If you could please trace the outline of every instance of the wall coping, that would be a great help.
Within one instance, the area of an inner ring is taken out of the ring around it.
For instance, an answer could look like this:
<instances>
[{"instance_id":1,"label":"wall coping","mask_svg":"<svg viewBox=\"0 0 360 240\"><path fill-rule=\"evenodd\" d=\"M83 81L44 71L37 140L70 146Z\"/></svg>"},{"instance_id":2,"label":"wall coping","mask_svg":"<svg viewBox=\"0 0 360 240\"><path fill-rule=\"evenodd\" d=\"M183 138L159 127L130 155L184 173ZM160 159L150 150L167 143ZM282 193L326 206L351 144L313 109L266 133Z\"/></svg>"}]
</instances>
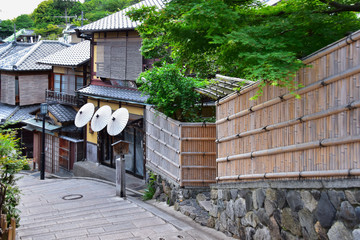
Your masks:
<instances>
[{"instance_id":1,"label":"wall coping","mask_svg":"<svg viewBox=\"0 0 360 240\"><path fill-rule=\"evenodd\" d=\"M210 187L212 189L233 189L239 188L237 189L245 188L249 189L250 188L268 188L291 189L339 189L356 188L360 188L360 179L356 178L350 179L341 179L307 180L268 180L258 181L229 183L225 183L211 184Z\"/></svg>"}]
</instances>

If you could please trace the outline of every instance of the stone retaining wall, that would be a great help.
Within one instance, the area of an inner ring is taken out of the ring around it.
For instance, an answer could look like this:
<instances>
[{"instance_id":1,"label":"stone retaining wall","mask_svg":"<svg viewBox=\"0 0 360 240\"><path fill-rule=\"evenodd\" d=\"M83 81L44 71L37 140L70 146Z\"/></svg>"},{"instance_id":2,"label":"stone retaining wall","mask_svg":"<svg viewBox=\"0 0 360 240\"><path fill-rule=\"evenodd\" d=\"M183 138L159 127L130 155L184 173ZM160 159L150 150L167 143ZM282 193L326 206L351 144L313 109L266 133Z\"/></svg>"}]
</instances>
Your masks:
<instances>
[{"instance_id":1,"label":"stone retaining wall","mask_svg":"<svg viewBox=\"0 0 360 240\"><path fill-rule=\"evenodd\" d=\"M242 239L326 239L334 240L341 239L360 239L360 181L355 179L347 180L307 181L278 181L215 185L211 188L210 199L206 200L210 217L208 222L214 222L214 228L234 237ZM199 202L200 206L205 204Z\"/></svg>"},{"instance_id":2,"label":"stone retaining wall","mask_svg":"<svg viewBox=\"0 0 360 240\"><path fill-rule=\"evenodd\" d=\"M286 181L265 181L230 184L216 184L211 186L211 190L180 188L161 179L158 183L158 189L155 197L159 200L166 201L184 214L190 217L199 223L223 232L232 237L242 239L328 239L332 240L345 239L360 239L360 180L356 179L338 180L308 180ZM163 190L161 194L160 184Z\"/></svg>"}]
</instances>

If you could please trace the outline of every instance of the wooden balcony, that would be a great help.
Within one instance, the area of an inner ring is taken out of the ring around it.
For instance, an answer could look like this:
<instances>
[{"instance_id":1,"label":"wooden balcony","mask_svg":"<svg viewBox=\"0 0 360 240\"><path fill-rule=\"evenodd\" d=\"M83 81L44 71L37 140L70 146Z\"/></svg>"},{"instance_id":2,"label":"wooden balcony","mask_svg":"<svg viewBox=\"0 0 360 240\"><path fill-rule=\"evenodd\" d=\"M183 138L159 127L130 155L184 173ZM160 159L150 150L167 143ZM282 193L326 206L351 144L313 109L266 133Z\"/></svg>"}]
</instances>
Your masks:
<instances>
[{"instance_id":1,"label":"wooden balcony","mask_svg":"<svg viewBox=\"0 0 360 240\"><path fill-rule=\"evenodd\" d=\"M79 98L78 96L60 92L50 90L46 90L46 101L54 101L59 103L64 104L75 106L79 106L83 104L83 99Z\"/></svg>"}]
</instances>

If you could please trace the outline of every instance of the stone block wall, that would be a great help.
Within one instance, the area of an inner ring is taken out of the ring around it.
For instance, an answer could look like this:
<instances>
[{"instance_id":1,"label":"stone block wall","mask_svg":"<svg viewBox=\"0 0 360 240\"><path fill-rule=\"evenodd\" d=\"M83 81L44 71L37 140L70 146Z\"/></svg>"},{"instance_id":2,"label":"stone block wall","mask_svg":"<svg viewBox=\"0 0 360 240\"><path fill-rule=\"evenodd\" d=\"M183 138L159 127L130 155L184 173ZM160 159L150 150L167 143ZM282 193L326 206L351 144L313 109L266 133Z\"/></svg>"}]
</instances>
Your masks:
<instances>
[{"instance_id":1,"label":"stone block wall","mask_svg":"<svg viewBox=\"0 0 360 240\"><path fill-rule=\"evenodd\" d=\"M341 239L360 239L360 181L356 179L348 180L306 181L266 181L249 183L214 185L211 190L210 197L207 201L209 206L209 222L214 222L214 228L236 238L245 239L328 239L332 240Z\"/></svg>"},{"instance_id":2,"label":"stone block wall","mask_svg":"<svg viewBox=\"0 0 360 240\"><path fill-rule=\"evenodd\" d=\"M360 180L356 179L318 180L266 181L226 184L213 184L210 189L190 189L178 187L159 177L157 188L156 198L161 201L166 201L176 209L201 224L223 232L230 236L240 239L327 239L331 240L346 239L360 239Z\"/></svg>"}]
</instances>

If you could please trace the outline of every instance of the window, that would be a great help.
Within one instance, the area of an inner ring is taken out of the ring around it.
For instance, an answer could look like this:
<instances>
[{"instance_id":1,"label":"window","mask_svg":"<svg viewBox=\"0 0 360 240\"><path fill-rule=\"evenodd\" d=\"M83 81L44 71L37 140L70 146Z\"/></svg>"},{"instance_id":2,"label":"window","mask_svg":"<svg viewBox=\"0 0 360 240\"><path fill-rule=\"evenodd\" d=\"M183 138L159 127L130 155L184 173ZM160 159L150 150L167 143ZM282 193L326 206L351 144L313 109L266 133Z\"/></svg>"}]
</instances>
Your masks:
<instances>
[{"instance_id":1,"label":"window","mask_svg":"<svg viewBox=\"0 0 360 240\"><path fill-rule=\"evenodd\" d=\"M61 92L66 93L68 93L68 76L64 75L60 76L62 77L61 82Z\"/></svg>"},{"instance_id":2,"label":"window","mask_svg":"<svg viewBox=\"0 0 360 240\"><path fill-rule=\"evenodd\" d=\"M54 91L68 94L73 95L75 94L75 90L83 86L83 77L79 76L69 75L55 74L54 77Z\"/></svg>"},{"instance_id":3,"label":"window","mask_svg":"<svg viewBox=\"0 0 360 240\"><path fill-rule=\"evenodd\" d=\"M83 77L76 76L76 90L77 90L82 87L83 87Z\"/></svg>"},{"instance_id":4,"label":"window","mask_svg":"<svg viewBox=\"0 0 360 240\"><path fill-rule=\"evenodd\" d=\"M61 75L55 74L54 79L54 91L59 92L62 90L60 88L61 84L60 86L61 82Z\"/></svg>"},{"instance_id":5,"label":"window","mask_svg":"<svg viewBox=\"0 0 360 240\"><path fill-rule=\"evenodd\" d=\"M19 77L17 76L15 76L15 95L17 99L19 96Z\"/></svg>"}]
</instances>

